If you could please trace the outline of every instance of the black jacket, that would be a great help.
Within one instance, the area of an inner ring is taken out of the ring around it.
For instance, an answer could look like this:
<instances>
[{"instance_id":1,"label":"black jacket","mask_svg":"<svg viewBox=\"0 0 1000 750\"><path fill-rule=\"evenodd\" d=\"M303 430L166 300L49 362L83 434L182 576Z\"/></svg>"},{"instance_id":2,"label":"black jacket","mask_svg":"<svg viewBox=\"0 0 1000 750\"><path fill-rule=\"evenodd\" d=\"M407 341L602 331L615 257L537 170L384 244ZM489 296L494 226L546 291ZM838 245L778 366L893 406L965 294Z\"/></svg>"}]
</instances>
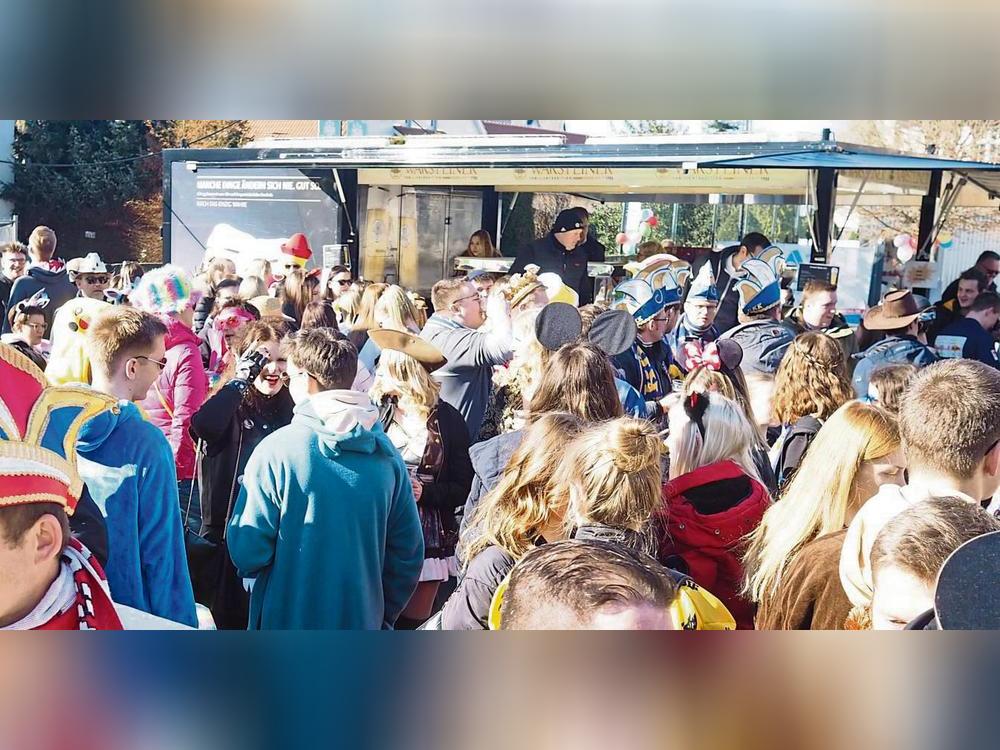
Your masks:
<instances>
[{"instance_id":1,"label":"black jacket","mask_svg":"<svg viewBox=\"0 0 1000 750\"><path fill-rule=\"evenodd\" d=\"M467 500L474 478L474 472L470 457L470 443L468 429L460 412L448 403L439 400L437 408L437 417L444 457L442 467L434 481L424 485L420 503L440 510L446 530L456 530L455 520L457 512ZM392 402L386 402L379 408L383 427L392 422Z\"/></svg>"},{"instance_id":2,"label":"black jacket","mask_svg":"<svg viewBox=\"0 0 1000 750\"><path fill-rule=\"evenodd\" d=\"M603 262L605 258L605 247L589 236L583 243L572 250L568 251L558 242L553 234L549 233L521 248L517 253L509 273L522 273L527 265L532 264L539 266L541 273L552 272L558 274L566 285L578 292L580 307L593 301L594 283L587 273L587 262Z\"/></svg>"},{"instance_id":3,"label":"black jacket","mask_svg":"<svg viewBox=\"0 0 1000 750\"><path fill-rule=\"evenodd\" d=\"M205 295L200 299L195 307L192 328L195 334L200 334L204 328L208 319L210 316L215 303L215 295Z\"/></svg>"},{"instance_id":4,"label":"black jacket","mask_svg":"<svg viewBox=\"0 0 1000 750\"><path fill-rule=\"evenodd\" d=\"M192 419L191 434L203 443L199 461L200 497L202 516L202 535L218 545L213 565L207 565L192 577L196 599L209 607L219 629L246 629L249 617L249 597L226 551L224 533L232 507L239 492L242 475L250 455L263 438L292 421L293 401L285 388L271 399L255 398L250 394L245 398L233 387L225 386L210 397Z\"/></svg>"},{"instance_id":5,"label":"black jacket","mask_svg":"<svg viewBox=\"0 0 1000 750\"><path fill-rule=\"evenodd\" d=\"M286 388L271 399L255 398L249 394L245 399L235 387L225 386L208 399L191 420L191 433L194 438L204 442L200 463L200 490L204 533L214 541L220 541L227 523L234 477L240 477L253 450L262 439L275 430L290 423L294 404ZM234 492L238 495L239 487L238 480Z\"/></svg>"},{"instance_id":6,"label":"black jacket","mask_svg":"<svg viewBox=\"0 0 1000 750\"><path fill-rule=\"evenodd\" d=\"M711 252L694 264L693 269L693 277L697 277L701 267L710 262L720 298L719 305L714 324L717 330L723 334L738 324L739 295L733 284L734 280L726 270L727 260L739 251L740 245L725 248L718 252Z\"/></svg>"}]
</instances>

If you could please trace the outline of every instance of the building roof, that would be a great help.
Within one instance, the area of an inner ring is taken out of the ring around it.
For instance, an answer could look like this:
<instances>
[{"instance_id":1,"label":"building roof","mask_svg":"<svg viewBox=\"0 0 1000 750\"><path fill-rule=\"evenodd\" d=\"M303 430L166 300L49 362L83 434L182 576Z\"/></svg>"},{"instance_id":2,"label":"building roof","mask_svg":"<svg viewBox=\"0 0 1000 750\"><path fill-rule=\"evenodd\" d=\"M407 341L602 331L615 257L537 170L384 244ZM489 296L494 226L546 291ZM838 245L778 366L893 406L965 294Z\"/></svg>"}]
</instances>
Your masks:
<instances>
[{"instance_id":1,"label":"building roof","mask_svg":"<svg viewBox=\"0 0 1000 750\"><path fill-rule=\"evenodd\" d=\"M319 120L248 120L248 140L267 138L314 138L319 136Z\"/></svg>"}]
</instances>

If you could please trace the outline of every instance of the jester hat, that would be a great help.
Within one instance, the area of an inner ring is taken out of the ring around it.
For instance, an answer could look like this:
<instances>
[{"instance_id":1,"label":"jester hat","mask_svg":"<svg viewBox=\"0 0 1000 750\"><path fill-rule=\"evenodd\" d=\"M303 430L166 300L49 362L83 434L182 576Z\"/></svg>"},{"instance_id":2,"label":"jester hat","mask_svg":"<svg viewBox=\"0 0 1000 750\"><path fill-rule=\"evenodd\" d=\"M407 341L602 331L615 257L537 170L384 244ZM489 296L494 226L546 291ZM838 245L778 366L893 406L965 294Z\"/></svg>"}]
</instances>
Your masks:
<instances>
[{"instance_id":1,"label":"jester hat","mask_svg":"<svg viewBox=\"0 0 1000 750\"><path fill-rule=\"evenodd\" d=\"M698 273L695 277L688 291L686 299L688 301L699 300L714 303L719 303L719 294L715 279L710 262L705 262Z\"/></svg>"},{"instance_id":2,"label":"jester hat","mask_svg":"<svg viewBox=\"0 0 1000 750\"><path fill-rule=\"evenodd\" d=\"M65 508L68 515L73 514L84 485L76 469L76 443L79 430L86 421L106 410L117 410L117 401L111 397L83 388L47 387L45 376L28 358L9 345L0 344L0 506L48 502L57 503Z\"/></svg>"},{"instance_id":3,"label":"jester hat","mask_svg":"<svg viewBox=\"0 0 1000 750\"><path fill-rule=\"evenodd\" d=\"M691 265L670 254L665 253L651 256L642 261L633 262L626 265L625 270L631 274L633 279L640 279L646 281L653 290L666 289L669 301L667 305L679 303L683 294L683 290L691 276Z\"/></svg>"},{"instance_id":4,"label":"jester hat","mask_svg":"<svg viewBox=\"0 0 1000 750\"><path fill-rule=\"evenodd\" d=\"M643 325L652 319L665 308L679 301L679 292L675 295L673 290L662 288L654 290L647 281L640 279L630 279L617 285L612 292L610 308L614 310L624 310L631 314L638 326Z\"/></svg>"},{"instance_id":5,"label":"jester hat","mask_svg":"<svg viewBox=\"0 0 1000 750\"><path fill-rule=\"evenodd\" d=\"M784 259L779 248L771 246L757 256L744 261L741 270L742 276L734 285L739 294L741 311L746 315L751 316L763 313L775 307L780 301L780 280L784 265Z\"/></svg>"},{"instance_id":6,"label":"jester hat","mask_svg":"<svg viewBox=\"0 0 1000 750\"><path fill-rule=\"evenodd\" d=\"M297 267L304 267L313 255L313 252L305 235L301 233L295 233L285 242L281 246L281 252L284 260L293 262Z\"/></svg>"}]
</instances>

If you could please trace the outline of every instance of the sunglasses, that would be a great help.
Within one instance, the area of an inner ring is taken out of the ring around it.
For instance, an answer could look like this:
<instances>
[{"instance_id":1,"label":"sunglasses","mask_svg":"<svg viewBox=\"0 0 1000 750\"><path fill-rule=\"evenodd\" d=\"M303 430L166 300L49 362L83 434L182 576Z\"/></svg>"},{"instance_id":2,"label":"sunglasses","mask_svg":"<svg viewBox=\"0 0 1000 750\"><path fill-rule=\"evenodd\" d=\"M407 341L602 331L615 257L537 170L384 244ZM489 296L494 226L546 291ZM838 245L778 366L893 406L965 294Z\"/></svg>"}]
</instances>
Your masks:
<instances>
[{"instance_id":1,"label":"sunglasses","mask_svg":"<svg viewBox=\"0 0 1000 750\"><path fill-rule=\"evenodd\" d=\"M350 279L343 279L339 280L335 280L335 284L336 283L341 286L348 286L352 283Z\"/></svg>"},{"instance_id":2,"label":"sunglasses","mask_svg":"<svg viewBox=\"0 0 1000 750\"><path fill-rule=\"evenodd\" d=\"M162 371L166 367L167 363L165 360L160 360L156 359L143 355L138 355L134 358L145 360L154 364Z\"/></svg>"},{"instance_id":3,"label":"sunglasses","mask_svg":"<svg viewBox=\"0 0 1000 750\"><path fill-rule=\"evenodd\" d=\"M84 274L86 275L81 275L82 280L86 283L91 284L105 284L110 282L110 276L106 275L88 275Z\"/></svg>"}]
</instances>

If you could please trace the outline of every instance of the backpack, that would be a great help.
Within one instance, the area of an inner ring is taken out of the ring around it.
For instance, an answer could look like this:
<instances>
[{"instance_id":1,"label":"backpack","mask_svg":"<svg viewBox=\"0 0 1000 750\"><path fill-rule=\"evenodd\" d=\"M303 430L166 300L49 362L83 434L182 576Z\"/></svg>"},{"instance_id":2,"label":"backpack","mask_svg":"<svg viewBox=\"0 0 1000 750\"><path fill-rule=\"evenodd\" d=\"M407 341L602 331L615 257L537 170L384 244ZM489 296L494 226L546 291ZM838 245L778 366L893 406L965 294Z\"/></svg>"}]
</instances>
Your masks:
<instances>
[{"instance_id":1,"label":"backpack","mask_svg":"<svg viewBox=\"0 0 1000 750\"><path fill-rule=\"evenodd\" d=\"M858 399L867 396L869 380L873 372L882 367L894 364L912 364L917 367L921 368L938 360L938 356L929 348L911 339L889 338L873 345L863 352L853 355L858 360L853 377L853 383Z\"/></svg>"}]
</instances>

